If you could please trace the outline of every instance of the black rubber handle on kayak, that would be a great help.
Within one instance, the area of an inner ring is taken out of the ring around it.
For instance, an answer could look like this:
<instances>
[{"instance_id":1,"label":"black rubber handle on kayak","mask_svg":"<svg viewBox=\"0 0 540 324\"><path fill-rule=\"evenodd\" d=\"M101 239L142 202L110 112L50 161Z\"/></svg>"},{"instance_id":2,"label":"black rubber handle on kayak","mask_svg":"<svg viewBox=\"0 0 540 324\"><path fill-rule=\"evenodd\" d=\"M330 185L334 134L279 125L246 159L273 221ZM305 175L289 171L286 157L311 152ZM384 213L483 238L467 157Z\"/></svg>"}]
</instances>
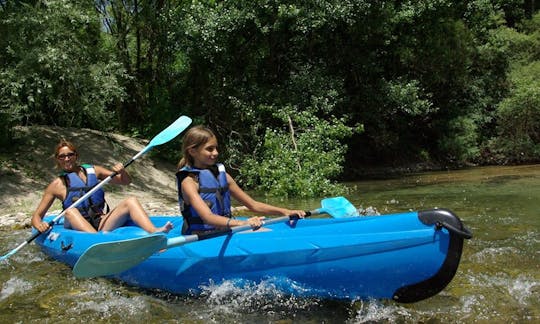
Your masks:
<instances>
[{"instance_id":1,"label":"black rubber handle on kayak","mask_svg":"<svg viewBox=\"0 0 540 324\"><path fill-rule=\"evenodd\" d=\"M470 239L473 237L471 232L464 226L463 225L461 230L443 221L438 221L436 224L437 228L441 228L443 227L447 229L448 231L452 232L465 239Z\"/></svg>"}]
</instances>

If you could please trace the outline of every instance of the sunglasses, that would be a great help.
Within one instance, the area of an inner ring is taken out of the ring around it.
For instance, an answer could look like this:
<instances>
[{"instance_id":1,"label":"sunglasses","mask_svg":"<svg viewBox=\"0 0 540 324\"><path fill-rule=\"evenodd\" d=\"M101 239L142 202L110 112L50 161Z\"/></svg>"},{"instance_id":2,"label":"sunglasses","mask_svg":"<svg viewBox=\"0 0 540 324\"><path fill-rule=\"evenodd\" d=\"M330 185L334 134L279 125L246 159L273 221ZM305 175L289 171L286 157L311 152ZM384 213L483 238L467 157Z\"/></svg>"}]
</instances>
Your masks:
<instances>
[{"instance_id":1,"label":"sunglasses","mask_svg":"<svg viewBox=\"0 0 540 324\"><path fill-rule=\"evenodd\" d=\"M61 154L57 155L57 159L58 159L62 160L67 158L70 159L75 156L76 156L76 153L72 152L65 154Z\"/></svg>"}]
</instances>

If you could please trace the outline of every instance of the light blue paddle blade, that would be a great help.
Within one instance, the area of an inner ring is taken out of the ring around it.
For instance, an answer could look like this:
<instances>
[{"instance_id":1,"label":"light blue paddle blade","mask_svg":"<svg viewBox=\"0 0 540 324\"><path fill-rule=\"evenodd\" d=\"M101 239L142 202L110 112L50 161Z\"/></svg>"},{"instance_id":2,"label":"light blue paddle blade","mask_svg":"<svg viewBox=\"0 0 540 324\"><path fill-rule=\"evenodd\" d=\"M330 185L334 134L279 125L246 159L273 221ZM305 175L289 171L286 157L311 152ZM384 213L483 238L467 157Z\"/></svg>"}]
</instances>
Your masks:
<instances>
[{"instance_id":1,"label":"light blue paddle blade","mask_svg":"<svg viewBox=\"0 0 540 324\"><path fill-rule=\"evenodd\" d=\"M334 197L330 198L326 198L321 201L322 208L319 209L320 212L326 213L330 215L334 218L341 218L358 216L358 213L356 207L344 197Z\"/></svg>"},{"instance_id":2,"label":"light blue paddle blade","mask_svg":"<svg viewBox=\"0 0 540 324\"><path fill-rule=\"evenodd\" d=\"M146 153L149 150L153 147L166 143L173 139L186 129L191 123L192 119L186 116L180 116L177 120L170 125L153 138L144 150L142 154Z\"/></svg>"},{"instance_id":3,"label":"light blue paddle blade","mask_svg":"<svg viewBox=\"0 0 540 324\"><path fill-rule=\"evenodd\" d=\"M106 242L95 244L88 248L81 256L73 268L74 275L79 278L88 278L108 275L124 271L142 262L156 252L167 247L167 237L163 234L157 234L136 238L112 242Z\"/></svg>"}]
</instances>

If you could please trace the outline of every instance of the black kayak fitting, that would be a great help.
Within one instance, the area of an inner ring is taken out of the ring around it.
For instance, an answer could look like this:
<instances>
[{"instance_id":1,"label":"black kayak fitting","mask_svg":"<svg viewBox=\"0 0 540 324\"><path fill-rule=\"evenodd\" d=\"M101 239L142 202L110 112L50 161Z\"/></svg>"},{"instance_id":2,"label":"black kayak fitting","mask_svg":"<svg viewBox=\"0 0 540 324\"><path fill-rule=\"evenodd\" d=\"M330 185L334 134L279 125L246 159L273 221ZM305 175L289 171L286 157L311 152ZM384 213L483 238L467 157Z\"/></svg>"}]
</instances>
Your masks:
<instances>
[{"instance_id":1,"label":"black kayak fitting","mask_svg":"<svg viewBox=\"0 0 540 324\"><path fill-rule=\"evenodd\" d=\"M464 226L459 218L452 212L446 209L432 209L418 212L418 217L425 225L433 225L438 231L445 227L450 234L450 238L447 256L440 269L433 277L418 283L399 288L393 295L393 300L402 303L411 303L419 301L435 295L444 289L450 282L457 271L461 257L464 239L468 239L472 238L472 233Z\"/></svg>"}]
</instances>

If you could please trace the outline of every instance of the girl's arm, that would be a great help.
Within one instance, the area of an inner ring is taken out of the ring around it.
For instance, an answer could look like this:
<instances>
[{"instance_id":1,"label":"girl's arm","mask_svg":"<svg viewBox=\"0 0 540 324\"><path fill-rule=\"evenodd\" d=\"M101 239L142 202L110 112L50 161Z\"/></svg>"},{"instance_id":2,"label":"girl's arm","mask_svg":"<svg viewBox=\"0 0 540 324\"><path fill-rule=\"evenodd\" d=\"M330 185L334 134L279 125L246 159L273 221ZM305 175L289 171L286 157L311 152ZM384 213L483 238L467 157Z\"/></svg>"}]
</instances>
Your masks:
<instances>
[{"instance_id":1,"label":"girl's arm","mask_svg":"<svg viewBox=\"0 0 540 324\"><path fill-rule=\"evenodd\" d=\"M48 222L43 222L43 218L57 197L59 198L59 194L58 190L60 190L59 186L61 181L58 177L57 179L50 183L45 190L42 196L41 200L36 209L32 214L31 223L34 228L41 232L46 231L49 227Z\"/></svg>"},{"instance_id":2,"label":"girl's arm","mask_svg":"<svg viewBox=\"0 0 540 324\"><path fill-rule=\"evenodd\" d=\"M126 185L131 183L131 178L129 174L121 163L118 163L112 167L112 170L109 170L101 166L97 165L94 166L98 179L102 180L106 178L111 175L115 170L118 174L111 179L111 183L116 184L122 185Z\"/></svg>"}]
</instances>

